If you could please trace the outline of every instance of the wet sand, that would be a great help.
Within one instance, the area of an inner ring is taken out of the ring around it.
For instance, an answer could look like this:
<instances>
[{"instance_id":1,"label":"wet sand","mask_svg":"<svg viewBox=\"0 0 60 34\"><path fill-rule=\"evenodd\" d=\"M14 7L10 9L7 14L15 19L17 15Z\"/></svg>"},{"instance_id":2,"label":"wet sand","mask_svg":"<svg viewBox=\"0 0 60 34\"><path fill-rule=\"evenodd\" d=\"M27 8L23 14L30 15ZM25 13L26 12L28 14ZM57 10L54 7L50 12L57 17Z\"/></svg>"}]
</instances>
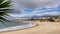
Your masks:
<instances>
[{"instance_id":1,"label":"wet sand","mask_svg":"<svg viewBox=\"0 0 60 34\"><path fill-rule=\"evenodd\" d=\"M20 30L13 31L0 33L1 34L60 34L60 23L56 22L44 22L34 21L32 22L37 24L37 26L31 28Z\"/></svg>"}]
</instances>

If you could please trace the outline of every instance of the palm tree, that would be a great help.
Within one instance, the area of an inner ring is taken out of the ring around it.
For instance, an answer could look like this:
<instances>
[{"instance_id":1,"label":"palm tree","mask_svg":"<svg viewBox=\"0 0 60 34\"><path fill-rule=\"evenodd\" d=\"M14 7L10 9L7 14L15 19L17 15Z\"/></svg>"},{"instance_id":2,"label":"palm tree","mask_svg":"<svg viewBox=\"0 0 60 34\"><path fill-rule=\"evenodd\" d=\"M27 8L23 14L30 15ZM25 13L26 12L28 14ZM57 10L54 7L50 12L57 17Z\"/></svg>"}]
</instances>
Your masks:
<instances>
[{"instance_id":1,"label":"palm tree","mask_svg":"<svg viewBox=\"0 0 60 34\"><path fill-rule=\"evenodd\" d=\"M5 26L5 22L9 22L8 21L6 18L6 16L10 16L8 14L9 11L7 10L12 10L7 8L11 6L11 2L13 1L10 0L6 1L4 0L0 0L0 22L4 24Z\"/></svg>"}]
</instances>

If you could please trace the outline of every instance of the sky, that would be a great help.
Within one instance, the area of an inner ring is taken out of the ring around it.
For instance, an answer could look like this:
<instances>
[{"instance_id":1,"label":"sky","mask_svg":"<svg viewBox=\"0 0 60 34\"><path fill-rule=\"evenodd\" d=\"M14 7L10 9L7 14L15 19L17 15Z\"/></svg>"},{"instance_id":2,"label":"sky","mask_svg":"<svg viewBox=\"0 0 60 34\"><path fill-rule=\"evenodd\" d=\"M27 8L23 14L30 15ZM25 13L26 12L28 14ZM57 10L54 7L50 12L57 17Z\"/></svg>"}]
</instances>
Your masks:
<instances>
[{"instance_id":1,"label":"sky","mask_svg":"<svg viewBox=\"0 0 60 34\"><path fill-rule=\"evenodd\" d=\"M10 14L12 17L21 17L25 16L38 15L40 16L45 15L60 15L60 0L12 0L14 1L13 4L13 8L15 12L14 12Z\"/></svg>"}]
</instances>

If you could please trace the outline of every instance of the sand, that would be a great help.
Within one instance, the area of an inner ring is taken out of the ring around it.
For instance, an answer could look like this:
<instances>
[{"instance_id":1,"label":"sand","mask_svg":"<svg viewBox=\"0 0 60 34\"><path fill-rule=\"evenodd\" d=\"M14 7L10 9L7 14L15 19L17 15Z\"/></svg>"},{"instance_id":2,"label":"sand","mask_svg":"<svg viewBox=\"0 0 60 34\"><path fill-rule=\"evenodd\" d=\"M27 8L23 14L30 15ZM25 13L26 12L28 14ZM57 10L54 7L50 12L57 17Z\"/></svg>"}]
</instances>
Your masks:
<instances>
[{"instance_id":1,"label":"sand","mask_svg":"<svg viewBox=\"0 0 60 34\"><path fill-rule=\"evenodd\" d=\"M19 30L7 32L0 33L1 34L60 34L60 23L56 22L44 22L34 21L32 22L37 24L37 26L30 28L22 30Z\"/></svg>"}]
</instances>

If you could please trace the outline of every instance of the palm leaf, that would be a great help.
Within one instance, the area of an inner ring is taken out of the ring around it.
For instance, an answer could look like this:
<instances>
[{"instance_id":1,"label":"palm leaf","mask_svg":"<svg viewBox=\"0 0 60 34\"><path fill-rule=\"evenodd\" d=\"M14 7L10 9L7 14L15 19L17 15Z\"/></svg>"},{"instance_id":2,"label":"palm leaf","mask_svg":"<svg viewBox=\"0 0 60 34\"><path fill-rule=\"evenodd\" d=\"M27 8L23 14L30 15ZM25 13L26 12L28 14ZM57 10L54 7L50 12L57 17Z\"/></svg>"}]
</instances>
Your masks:
<instances>
[{"instance_id":1,"label":"palm leaf","mask_svg":"<svg viewBox=\"0 0 60 34\"><path fill-rule=\"evenodd\" d=\"M12 10L10 9L9 9L6 7L10 7L11 5L11 0L9 0L5 2L3 1L5 0L0 0L0 22L2 22L5 26L5 22L9 22L8 21L5 17L10 15L8 14L9 10ZM6 10L5 8L6 8L7 8ZM3 9L2 10L2 8L3 8Z\"/></svg>"},{"instance_id":2,"label":"palm leaf","mask_svg":"<svg viewBox=\"0 0 60 34\"><path fill-rule=\"evenodd\" d=\"M5 26L5 23L6 19L2 17L0 17L0 22L2 22Z\"/></svg>"},{"instance_id":3,"label":"palm leaf","mask_svg":"<svg viewBox=\"0 0 60 34\"><path fill-rule=\"evenodd\" d=\"M11 0L5 2L1 4L0 3L0 8L5 8L11 6L10 3L11 5Z\"/></svg>"},{"instance_id":4,"label":"palm leaf","mask_svg":"<svg viewBox=\"0 0 60 34\"><path fill-rule=\"evenodd\" d=\"M5 12L9 10L13 10L11 9L0 9L0 13L1 11L5 11Z\"/></svg>"},{"instance_id":5,"label":"palm leaf","mask_svg":"<svg viewBox=\"0 0 60 34\"><path fill-rule=\"evenodd\" d=\"M3 1L5 0L0 0L0 5Z\"/></svg>"}]
</instances>

